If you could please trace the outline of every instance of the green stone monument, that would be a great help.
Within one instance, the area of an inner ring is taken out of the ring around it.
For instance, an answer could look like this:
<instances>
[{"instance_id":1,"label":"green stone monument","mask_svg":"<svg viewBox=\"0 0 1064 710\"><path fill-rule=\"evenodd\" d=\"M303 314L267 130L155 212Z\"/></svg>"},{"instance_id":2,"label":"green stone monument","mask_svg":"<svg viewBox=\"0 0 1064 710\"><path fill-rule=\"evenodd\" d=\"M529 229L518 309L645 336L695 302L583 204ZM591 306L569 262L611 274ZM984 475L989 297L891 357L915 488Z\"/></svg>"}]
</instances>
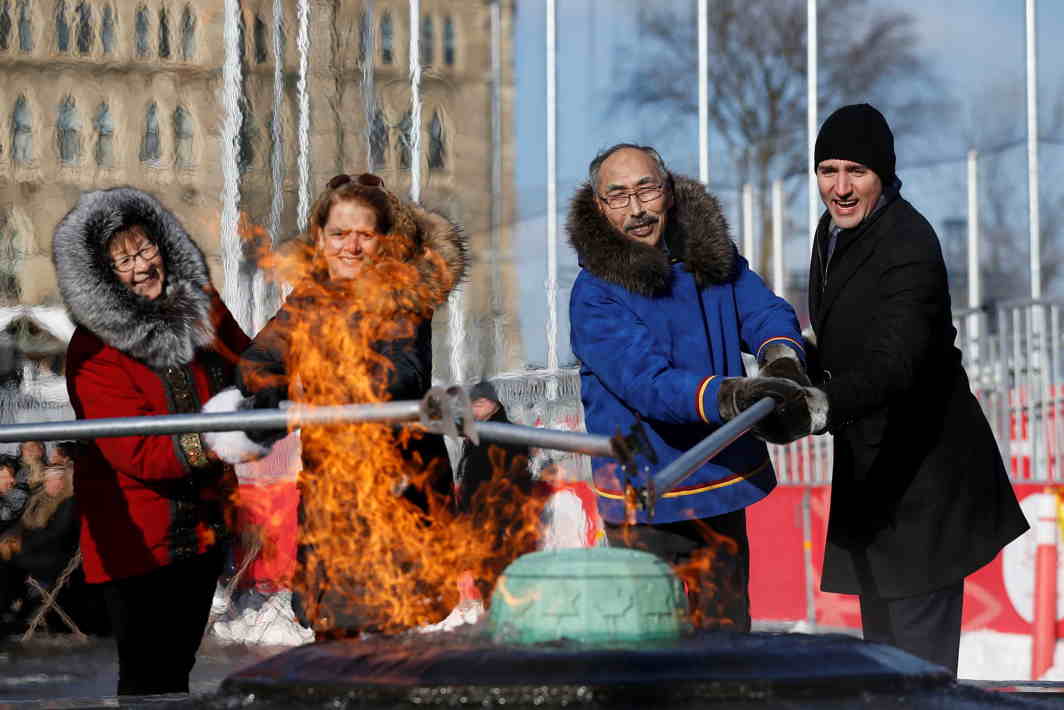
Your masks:
<instances>
[{"instance_id":1,"label":"green stone monument","mask_svg":"<svg viewBox=\"0 0 1064 710\"><path fill-rule=\"evenodd\" d=\"M495 642L506 644L532 644L566 639L587 644L619 644L676 639L689 631L687 600L682 584L664 561L649 553L624 548L575 548L536 552L520 557L507 568L496 585L491 602L489 629Z\"/></svg>"}]
</instances>

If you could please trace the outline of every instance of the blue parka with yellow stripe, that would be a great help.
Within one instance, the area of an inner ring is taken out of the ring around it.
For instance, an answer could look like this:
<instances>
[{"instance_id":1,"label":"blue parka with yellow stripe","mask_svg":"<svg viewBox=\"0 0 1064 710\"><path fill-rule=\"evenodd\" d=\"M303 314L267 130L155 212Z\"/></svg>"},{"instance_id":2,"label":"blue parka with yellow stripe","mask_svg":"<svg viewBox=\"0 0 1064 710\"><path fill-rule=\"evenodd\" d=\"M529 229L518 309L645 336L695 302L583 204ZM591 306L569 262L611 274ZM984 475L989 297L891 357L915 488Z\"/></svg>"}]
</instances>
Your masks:
<instances>
[{"instance_id":1,"label":"blue parka with yellow stripe","mask_svg":"<svg viewBox=\"0 0 1064 710\"><path fill-rule=\"evenodd\" d=\"M627 433L640 417L658 460L651 473L665 467L721 425L716 396L723 378L745 376L742 352L760 355L769 344L780 343L795 349L803 360L800 330L793 308L771 291L736 251L718 202L698 181L672 175L674 202L668 213L663 250L638 243L616 231L598 210L591 185L584 185L573 198L566 226L582 267L570 294L571 348L580 361L581 391L587 431L602 434ZM658 502L653 523L717 516L748 506L767 495L777 483L765 443L747 433ZM614 523L624 520L622 480L615 460L592 459L593 477L602 517ZM649 522L641 510L638 522Z\"/></svg>"}]
</instances>

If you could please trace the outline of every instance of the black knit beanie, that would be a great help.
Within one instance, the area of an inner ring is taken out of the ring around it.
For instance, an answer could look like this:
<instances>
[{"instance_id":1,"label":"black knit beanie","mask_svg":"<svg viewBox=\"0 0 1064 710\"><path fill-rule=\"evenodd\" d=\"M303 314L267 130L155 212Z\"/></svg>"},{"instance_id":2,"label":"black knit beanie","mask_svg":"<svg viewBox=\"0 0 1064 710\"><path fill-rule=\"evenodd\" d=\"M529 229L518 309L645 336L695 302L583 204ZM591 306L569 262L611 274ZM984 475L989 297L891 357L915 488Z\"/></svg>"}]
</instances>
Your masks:
<instances>
[{"instance_id":1,"label":"black knit beanie","mask_svg":"<svg viewBox=\"0 0 1064 710\"><path fill-rule=\"evenodd\" d=\"M469 390L469 397L471 401L480 398L487 399L497 403L502 403L494 386L490 381L485 380L479 382Z\"/></svg>"},{"instance_id":2,"label":"black knit beanie","mask_svg":"<svg viewBox=\"0 0 1064 710\"><path fill-rule=\"evenodd\" d=\"M817 138L814 151L814 170L823 160L834 159L847 160L863 164L876 173L885 186L895 178L895 156L893 135L884 117L876 108L866 103L845 106L837 110L824 121Z\"/></svg>"}]
</instances>

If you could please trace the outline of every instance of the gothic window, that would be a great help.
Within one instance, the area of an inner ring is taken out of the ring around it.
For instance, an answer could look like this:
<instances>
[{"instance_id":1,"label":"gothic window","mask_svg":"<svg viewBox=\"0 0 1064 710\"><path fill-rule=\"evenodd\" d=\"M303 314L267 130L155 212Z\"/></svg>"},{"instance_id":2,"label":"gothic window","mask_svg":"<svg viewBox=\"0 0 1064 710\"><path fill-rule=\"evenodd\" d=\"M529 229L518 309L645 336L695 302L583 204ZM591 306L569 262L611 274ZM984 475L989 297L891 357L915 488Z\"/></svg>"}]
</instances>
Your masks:
<instances>
[{"instance_id":1,"label":"gothic window","mask_svg":"<svg viewBox=\"0 0 1064 710\"><path fill-rule=\"evenodd\" d=\"M29 6L29 0L19 0L18 10L19 8L19 47L21 51L28 52L33 50L32 24Z\"/></svg>"},{"instance_id":2,"label":"gothic window","mask_svg":"<svg viewBox=\"0 0 1064 710\"><path fill-rule=\"evenodd\" d=\"M390 142L389 129L382 112L379 108L375 113L370 128L370 155L372 164L370 167L371 171L387 166L387 152Z\"/></svg>"},{"instance_id":3,"label":"gothic window","mask_svg":"<svg viewBox=\"0 0 1064 710\"><path fill-rule=\"evenodd\" d=\"M113 147L113 140L114 126L107 103L100 103L92 123L96 134L96 141L95 160L97 165L101 167L112 167L114 162Z\"/></svg>"},{"instance_id":4,"label":"gothic window","mask_svg":"<svg viewBox=\"0 0 1064 710\"><path fill-rule=\"evenodd\" d=\"M91 7L84 0L76 6L77 25L76 38L76 45L78 53L85 56L91 52L94 38Z\"/></svg>"},{"instance_id":5,"label":"gothic window","mask_svg":"<svg viewBox=\"0 0 1064 710\"><path fill-rule=\"evenodd\" d=\"M195 40L196 20L191 5L186 5L182 18L181 33L182 58L187 61L192 59L195 53Z\"/></svg>"},{"instance_id":6,"label":"gothic window","mask_svg":"<svg viewBox=\"0 0 1064 710\"><path fill-rule=\"evenodd\" d=\"M105 5L103 12L103 16L100 36L103 53L107 55L112 54L114 49L115 35L115 17L113 9L110 5Z\"/></svg>"},{"instance_id":7,"label":"gothic window","mask_svg":"<svg viewBox=\"0 0 1064 710\"><path fill-rule=\"evenodd\" d=\"M9 0L3 0L0 4L0 51L5 51L9 49L10 39L12 24L9 4Z\"/></svg>"},{"instance_id":8,"label":"gothic window","mask_svg":"<svg viewBox=\"0 0 1064 710\"><path fill-rule=\"evenodd\" d=\"M167 8L161 8L159 14L158 37L158 53L160 58L170 58L171 54L170 31L169 15Z\"/></svg>"},{"instance_id":9,"label":"gothic window","mask_svg":"<svg viewBox=\"0 0 1064 710\"><path fill-rule=\"evenodd\" d=\"M369 14L364 11L360 14L359 21L359 39L358 62L363 63L372 52L371 51L373 40Z\"/></svg>"},{"instance_id":10,"label":"gothic window","mask_svg":"<svg viewBox=\"0 0 1064 710\"><path fill-rule=\"evenodd\" d=\"M28 102L24 96L19 96L16 101L12 116L12 136L11 140L13 161L20 163L27 163L32 160L33 147L32 142L32 118Z\"/></svg>"},{"instance_id":11,"label":"gothic window","mask_svg":"<svg viewBox=\"0 0 1064 710\"><path fill-rule=\"evenodd\" d=\"M153 102L148 107L145 120L145 128L140 149L139 157L142 162L157 162L161 156L161 144L157 105Z\"/></svg>"},{"instance_id":12,"label":"gothic window","mask_svg":"<svg viewBox=\"0 0 1064 710\"><path fill-rule=\"evenodd\" d=\"M254 41L255 61L260 64L265 63L268 58L268 45L267 28L265 22L256 14L254 21Z\"/></svg>"},{"instance_id":13,"label":"gothic window","mask_svg":"<svg viewBox=\"0 0 1064 710\"><path fill-rule=\"evenodd\" d=\"M68 52L70 47L70 27L67 18L67 10L65 0L58 0L55 7L55 15L56 37L57 47L59 52L64 53Z\"/></svg>"},{"instance_id":14,"label":"gothic window","mask_svg":"<svg viewBox=\"0 0 1064 710\"><path fill-rule=\"evenodd\" d=\"M428 166L430 170L435 169L446 169L446 150L443 124L438 112L434 111L430 124L429 131L429 149Z\"/></svg>"},{"instance_id":15,"label":"gothic window","mask_svg":"<svg viewBox=\"0 0 1064 710\"><path fill-rule=\"evenodd\" d=\"M435 55L434 36L434 26L432 17L427 15L422 18L421 28L420 49L420 61L422 65L428 66L432 64Z\"/></svg>"},{"instance_id":16,"label":"gothic window","mask_svg":"<svg viewBox=\"0 0 1064 710\"><path fill-rule=\"evenodd\" d=\"M381 59L382 64L391 65L394 60L394 29L391 14L385 11L380 19Z\"/></svg>"},{"instance_id":17,"label":"gothic window","mask_svg":"<svg viewBox=\"0 0 1064 710\"><path fill-rule=\"evenodd\" d=\"M137 10L135 18L135 47L137 56L143 58L148 56L149 50L149 18L147 8L142 6Z\"/></svg>"},{"instance_id":18,"label":"gothic window","mask_svg":"<svg viewBox=\"0 0 1064 710\"><path fill-rule=\"evenodd\" d=\"M57 120L57 138L60 160L64 163L76 163L80 157L81 147L80 131L81 126L73 97L68 96L60 103Z\"/></svg>"},{"instance_id":19,"label":"gothic window","mask_svg":"<svg viewBox=\"0 0 1064 710\"><path fill-rule=\"evenodd\" d=\"M412 123L412 116L409 109L402 117L397 127L398 134L399 164L401 169L410 169L412 161L412 148L413 136L411 135Z\"/></svg>"},{"instance_id":20,"label":"gothic window","mask_svg":"<svg viewBox=\"0 0 1064 710\"><path fill-rule=\"evenodd\" d=\"M21 237L15 218L14 210L6 210L0 218L0 301L9 304L16 304L20 302L21 291L18 277L24 254L20 247Z\"/></svg>"},{"instance_id":21,"label":"gothic window","mask_svg":"<svg viewBox=\"0 0 1064 710\"><path fill-rule=\"evenodd\" d=\"M190 113L183 107L179 106L175 109L173 120L175 143L175 161L178 167L190 167L193 161L192 145L194 132Z\"/></svg>"},{"instance_id":22,"label":"gothic window","mask_svg":"<svg viewBox=\"0 0 1064 710\"><path fill-rule=\"evenodd\" d=\"M454 66L455 60L455 37L454 22L452 17L449 16L444 19L443 36L443 56L445 66Z\"/></svg>"},{"instance_id":23,"label":"gothic window","mask_svg":"<svg viewBox=\"0 0 1064 710\"><path fill-rule=\"evenodd\" d=\"M242 120L238 138L238 154L237 159L239 171L242 175L254 163L256 143L259 136L253 120L251 104L243 96L238 103Z\"/></svg>"}]
</instances>

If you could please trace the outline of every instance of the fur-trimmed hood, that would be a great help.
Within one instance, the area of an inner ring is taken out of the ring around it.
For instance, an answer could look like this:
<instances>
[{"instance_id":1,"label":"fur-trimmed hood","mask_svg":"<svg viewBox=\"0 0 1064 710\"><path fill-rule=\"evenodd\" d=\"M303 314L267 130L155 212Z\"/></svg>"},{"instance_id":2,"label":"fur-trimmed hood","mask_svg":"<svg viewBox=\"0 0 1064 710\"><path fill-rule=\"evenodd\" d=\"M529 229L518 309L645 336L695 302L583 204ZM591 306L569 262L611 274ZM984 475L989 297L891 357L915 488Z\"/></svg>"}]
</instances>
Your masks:
<instances>
[{"instance_id":1,"label":"fur-trimmed hood","mask_svg":"<svg viewBox=\"0 0 1064 710\"><path fill-rule=\"evenodd\" d=\"M670 175L675 203L670 209L664 238L668 252L632 240L619 233L599 211L593 187L588 182L580 187L571 202L567 223L570 242L577 254L582 267L597 277L644 296L654 296L666 287L670 279L670 260L683 262L700 287L730 282L736 274L737 251L728 233L728 226L719 203L700 182L684 176Z\"/></svg>"},{"instance_id":2,"label":"fur-trimmed hood","mask_svg":"<svg viewBox=\"0 0 1064 710\"><path fill-rule=\"evenodd\" d=\"M212 299L208 269L203 254L173 214L151 195L129 186L84 193L75 206L60 222L53 237L53 258L61 294L73 320L86 328L107 344L153 368L162 368L185 364L193 360L196 348L211 344L215 334L211 319ZM160 248L165 270L164 292L156 300L150 301L135 294L119 281L110 266L106 248L109 239L118 231L133 224L141 224Z\"/></svg>"},{"instance_id":3,"label":"fur-trimmed hood","mask_svg":"<svg viewBox=\"0 0 1064 710\"><path fill-rule=\"evenodd\" d=\"M423 282L432 284L433 299L438 301L433 307L440 305L446 300L450 292L467 277L469 261L468 237L461 227L439 214L415 205L406 205L406 209L410 212L417 227L418 236L416 242L420 244L409 260L418 270Z\"/></svg>"}]
</instances>

